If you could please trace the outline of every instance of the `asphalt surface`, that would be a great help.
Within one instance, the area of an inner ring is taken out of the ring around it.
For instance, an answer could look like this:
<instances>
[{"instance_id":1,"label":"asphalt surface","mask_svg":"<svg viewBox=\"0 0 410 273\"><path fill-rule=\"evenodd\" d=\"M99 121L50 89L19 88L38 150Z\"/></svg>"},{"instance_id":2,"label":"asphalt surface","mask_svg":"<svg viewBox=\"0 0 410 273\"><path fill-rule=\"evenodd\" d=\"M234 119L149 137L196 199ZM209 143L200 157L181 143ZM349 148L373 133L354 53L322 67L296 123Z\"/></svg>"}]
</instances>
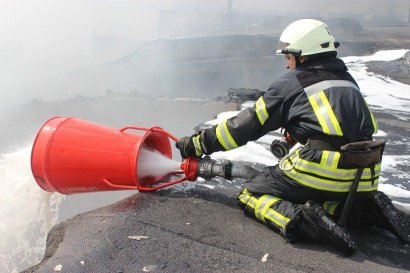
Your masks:
<instances>
[{"instance_id":1,"label":"asphalt surface","mask_svg":"<svg viewBox=\"0 0 410 273\"><path fill-rule=\"evenodd\" d=\"M404 245L388 232L378 229L352 231L358 244L358 251L352 256L347 257L329 244L314 242L290 244L279 235L258 222L245 216L236 205L235 198L243 181L228 182L222 179L215 179L207 182L186 183L152 193L138 193L114 204L86 213L78 215L55 226L48 235L46 252L42 262L23 272L68 272L259 272L408 272L410 268L410 246ZM406 155L409 151L407 141L403 141L409 134L408 116L402 113L388 113L384 111L376 111L380 129L388 134L382 138L387 139L389 144L386 149L386 155L394 154ZM400 173L408 173L408 165L398 165L396 171L384 174L389 184L400 184L407 189L409 183ZM409 203L408 199L397 201ZM83 194L81 198L87 198L87 194Z\"/></svg>"},{"instance_id":2,"label":"asphalt surface","mask_svg":"<svg viewBox=\"0 0 410 273\"><path fill-rule=\"evenodd\" d=\"M358 251L352 256L348 257L331 246L323 243L309 242L294 244L287 243L282 237L259 223L245 216L235 204L236 191L228 189L217 192L205 187L198 186L189 190L183 191L172 189L163 190L155 193L138 193L112 205L87 213L81 214L55 226L48 235L46 252L43 262L23 272L54 272L60 268L62 272L292 272L407 272L410 268L410 247L402 244L387 232L379 230L356 231L354 235L358 243ZM267 254L266 263L261 260Z\"/></svg>"}]
</instances>

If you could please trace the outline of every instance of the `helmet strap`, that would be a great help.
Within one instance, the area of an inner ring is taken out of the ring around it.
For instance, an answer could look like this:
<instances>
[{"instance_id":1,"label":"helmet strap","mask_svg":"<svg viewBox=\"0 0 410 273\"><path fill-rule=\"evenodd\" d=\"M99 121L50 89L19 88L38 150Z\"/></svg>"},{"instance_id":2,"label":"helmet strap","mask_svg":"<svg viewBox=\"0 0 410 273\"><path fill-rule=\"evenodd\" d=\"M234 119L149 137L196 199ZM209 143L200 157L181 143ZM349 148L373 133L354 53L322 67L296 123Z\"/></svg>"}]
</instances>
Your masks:
<instances>
[{"instance_id":1,"label":"helmet strap","mask_svg":"<svg viewBox=\"0 0 410 273\"><path fill-rule=\"evenodd\" d=\"M300 56L295 56L295 60L296 66L297 68L300 64L301 66L301 58L305 59L304 60L303 64L304 63L306 63L308 59L306 58L308 57L302 56L298 55Z\"/></svg>"},{"instance_id":2,"label":"helmet strap","mask_svg":"<svg viewBox=\"0 0 410 273\"><path fill-rule=\"evenodd\" d=\"M300 64L300 56L295 56L296 67L298 67Z\"/></svg>"}]
</instances>

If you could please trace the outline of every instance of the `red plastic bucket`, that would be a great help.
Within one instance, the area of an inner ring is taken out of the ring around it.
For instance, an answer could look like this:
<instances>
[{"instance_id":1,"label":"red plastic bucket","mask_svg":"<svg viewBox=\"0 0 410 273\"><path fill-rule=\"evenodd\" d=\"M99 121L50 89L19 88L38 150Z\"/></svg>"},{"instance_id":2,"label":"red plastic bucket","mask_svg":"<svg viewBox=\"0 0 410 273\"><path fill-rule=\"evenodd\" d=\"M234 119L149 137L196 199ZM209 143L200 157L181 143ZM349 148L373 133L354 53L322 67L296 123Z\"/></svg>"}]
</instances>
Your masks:
<instances>
[{"instance_id":1,"label":"red plastic bucket","mask_svg":"<svg viewBox=\"0 0 410 273\"><path fill-rule=\"evenodd\" d=\"M65 194L84 192L135 189L142 191L151 191L184 181L188 177L183 177L174 181L166 182L156 185L154 184L163 178L147 176L139 179L137 165L140 148L144 147L157 150L168 158L172 158L172 151L169 139L177 140L176 138L159 127L148 128L129 126L119 129L111 128L75 118L54 117L45 122L39 131L33 145L31 157L31 164L32 172L37 183L42 189L52 192L56 191ZM125 132L130 129L144 131L142 135ZM183 173L182 170L174 173Z\"/></svg>"}]
</instances>

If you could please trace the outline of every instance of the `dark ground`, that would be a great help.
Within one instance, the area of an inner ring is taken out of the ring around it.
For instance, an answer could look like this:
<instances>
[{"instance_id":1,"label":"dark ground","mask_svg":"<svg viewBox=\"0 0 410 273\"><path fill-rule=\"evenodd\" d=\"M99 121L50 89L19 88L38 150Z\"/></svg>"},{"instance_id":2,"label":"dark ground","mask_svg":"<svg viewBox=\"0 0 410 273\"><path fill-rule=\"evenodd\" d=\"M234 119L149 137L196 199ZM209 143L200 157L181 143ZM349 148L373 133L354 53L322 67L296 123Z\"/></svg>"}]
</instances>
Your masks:
<instances>
[{"instance_id":1,"label":"dark ground","mask_svg":"<svg viewBox=\"0 0 410 273\"><path fill-rule=\"evenodd\" d=\"M368 70L377 74L388 76L393 79L400 82L410 85L410 51L403 56L399 59L387 62L370 62L367 64Z\"/></svg>"},{"instance_id":2,"label":"dark ground","mask_svg":"<svg viewBox=\"0 0 410 273\"><path fill-rule=\"evenodd\" d=\"M245 216L235 203L235 198L242 181L229 182L218 178L208 182L186 183L152 193L138 193L112 205L78 215L55 226L48 235L46 252L42 262L24 271L26 273L54 272L56 265L62 265L62 272L303 272L408 272L410 268L410 247L402 244L388 232L378 229L372 229L364 231L353 231L358 245L358 250L353 256L347 257L330 245L322 243L310 242L294 244L287 243L280 235L273 232L261 224ZM395 154L401 150L408 150L406 144L395 141L409 134L410 128L406 121L400 120L390 113L376 112L380 129L388 133L387 140L392 143L387 149L385 154ZM392 173L384 173L392 184L399 183L408 186ZM408 172L407 166L398 166L398 171ZM149 237L138 240L127 236L144 236ZM266 262L260 261L265 254L269 254ZM205 184L213 186L213 190L207 188ZM407 204L410 200L398 200ZM87 193L79 197L87 198Z\"/></svg>"},{"instance_id":3,"label":"dark ground","mask_svg":"<svg viewBox=\"0 0 410 273\"><path fill-rule=\"evenodd\" d=\"M359 250L352 257L347 257L330 246L318 243L289 244L279 235L244 215L234 204L235 193L229 190L217 192L199 187L187 192L176 192L172 190L163 190L153 194L139 193L112 205L87 213L81 214L54 227L47 238L47 249L43 262L23 272L52 272L57 265L62 265L62 272L289 272L407 272L410 268L409 254L410 247L401 244L389 234L374 230L355 234L359 244ZM127 236L147 236L139 240ZM266 262L260 261L265 254L269 254Z\"/></svg>"}]
</instances>

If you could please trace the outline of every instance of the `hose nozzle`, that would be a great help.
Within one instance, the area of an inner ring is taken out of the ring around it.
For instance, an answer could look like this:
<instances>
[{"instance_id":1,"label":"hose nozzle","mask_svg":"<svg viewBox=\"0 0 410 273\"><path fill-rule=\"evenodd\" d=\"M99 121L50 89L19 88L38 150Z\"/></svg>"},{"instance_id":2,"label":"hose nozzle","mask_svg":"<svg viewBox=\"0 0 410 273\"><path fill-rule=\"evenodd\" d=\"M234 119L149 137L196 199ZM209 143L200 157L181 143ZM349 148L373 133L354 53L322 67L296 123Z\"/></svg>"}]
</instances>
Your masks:
<instances>
[{"instance_id":1,"label":"hose nozzle","mask_svg":"<svg viewBox=\"0 0 410 273\"><path fill-rule=\"evenodd\" d=\"M184 172L186 178L190 181L196 181L198 177L198 163L199 159L194 157L188 157L181 163L180 167Z\"/></svg>"},{"instance_id":2,"label":"hose nozzle","mask_svg":"<svg viewBox=\"0 0 410 273\"><path fill-rule=\"evenodd\" d=\"M206 180L209 180L217 176L219 176L227 179L231 179L231 172L232 166L230 162L224 163L215 161L208 156L199 159L194 157L189 157L184 160L181 164L181 168L184 172L188 180L193 181L197 180L198 177L202 177Z\"/></svg>"},{"instance_id":3,"label":"hose nozzle","mask_svg":"<svg viewBox=\"0 0 410 273\"><path fill-rule=\"evenodd\" d=\"M209 180L217 176L225 178L229 180L231 180L232 179L231 174L232 166L231 162L218 162L212 159L208 156L204 156L206 157L200 159L198 162L198 176L204 178L205 180Z\"/></svg>"},{"instance_id":4,"label":"hose nozzle","mask_svg":"<svg viewBox=\"0 0 410 273\"><path fill-rule=\"evenodd\" d=\"M205 180L209 180L217 176L222 177L228 180L232 180L234 178L239 178L250 179L258 174L258 170L250 166L244 164L238 163L234 163L229 161L221 162L216 161L212 159L208 156L199 159L192 157L186 158L181 164L181 168L184 172L188 180L193 181L197 180L199 176L205 179Z\"/></svg>"},{"instance_id":5,"label":"hose nozzle","mask_svg":"<svg viewBox=\"0 0 410 273\"><path fill-rule=\"evenodd\" d=\"M270 150L271 152L276 158L281 159L288 155L290 150L291 146L288 142L281 140L277 140L277 139L273 141L270 147Z\"/></svg>"}]
</instances>

